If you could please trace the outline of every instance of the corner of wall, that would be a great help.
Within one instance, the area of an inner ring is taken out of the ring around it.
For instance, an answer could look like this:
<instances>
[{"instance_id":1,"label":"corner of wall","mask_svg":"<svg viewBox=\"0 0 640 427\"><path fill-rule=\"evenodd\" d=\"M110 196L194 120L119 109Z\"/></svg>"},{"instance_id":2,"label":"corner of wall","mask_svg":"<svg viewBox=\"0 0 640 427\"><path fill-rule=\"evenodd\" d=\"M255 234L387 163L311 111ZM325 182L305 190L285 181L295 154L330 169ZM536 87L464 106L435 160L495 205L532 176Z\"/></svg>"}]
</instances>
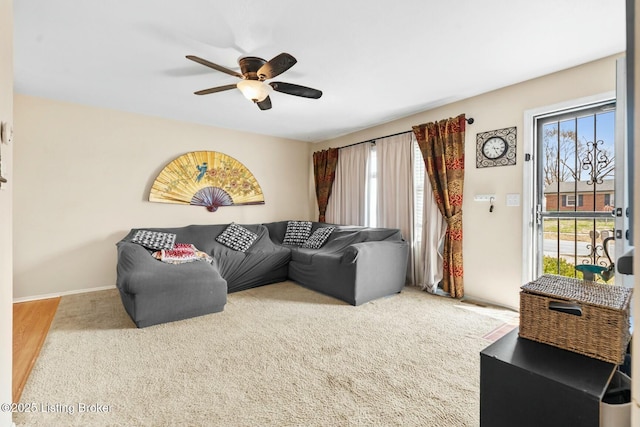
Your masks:
<instances>
[{"instance_id":1,"label":"corner of wall","mask_svg":"<svg viewBox=\"0 0 640 427\"><path fill-rule=\"evenodd\" d=\"M0 150L2 157L2 175L9 181L0 188L0 252L0 404L12 402L12 372L13 312L12 307L13 255L12 242L13 228L13 146L0 142ZM13 118L13 2L9 0L0 0L0 120L6 124L12 126ZM13 426L11 412L0 412L0 426Z\"/></svg>"}]
</instances>

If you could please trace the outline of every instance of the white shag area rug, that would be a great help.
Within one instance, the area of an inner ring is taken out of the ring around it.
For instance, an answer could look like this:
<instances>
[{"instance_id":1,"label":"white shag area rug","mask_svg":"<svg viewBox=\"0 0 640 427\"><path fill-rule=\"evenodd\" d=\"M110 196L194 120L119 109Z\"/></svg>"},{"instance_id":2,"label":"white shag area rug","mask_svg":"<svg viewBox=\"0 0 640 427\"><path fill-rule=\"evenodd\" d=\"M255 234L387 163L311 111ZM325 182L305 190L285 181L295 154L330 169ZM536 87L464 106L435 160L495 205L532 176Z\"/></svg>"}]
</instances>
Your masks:
<instances>
[{"instance_id":1,"label":"white shag area rug","mask_svg":"<svg viewBox=\"0 0 640 427\"><path fill-rule=\"evenodd\" d=\"M491 342L481 338L505 323L499 317L461 308L458 300L434 296L409 286L400 294L355 307L289 282L285 282L230 294L224 312L137 330L124 311L116 289L63 297L44 345L21 397L22 412L13 414L17 426L431 426L477 426L479 422L479 352Z\"/></svg>"}]
</instances>

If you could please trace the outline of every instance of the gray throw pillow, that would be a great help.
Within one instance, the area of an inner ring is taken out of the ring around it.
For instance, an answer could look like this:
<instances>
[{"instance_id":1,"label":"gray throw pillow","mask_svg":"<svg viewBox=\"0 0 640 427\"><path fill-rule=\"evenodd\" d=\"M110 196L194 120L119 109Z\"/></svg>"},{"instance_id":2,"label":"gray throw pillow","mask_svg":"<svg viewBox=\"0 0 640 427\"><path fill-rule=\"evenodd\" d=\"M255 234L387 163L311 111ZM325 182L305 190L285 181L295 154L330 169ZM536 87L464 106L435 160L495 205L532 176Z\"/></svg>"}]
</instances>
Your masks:
<instances>
[{"instance_id":1,"label":"gray throw pillow","mask_svg":"<svg viewBox=\"0 0 640 427\"><path fill-rule=\"evenodd\" d=\"M232 222L221 234L216 237L216 241L228 247L237 251L244 252L253 244L258 237L258 235L243 227Z\"/></svg>"},{"instance_id":2,"label":"gray throw pillow","mask_svg":"<svg viewBox=\"0 0 640 427\"><path fill-rule=\"evenodd\" d=\"M131 241L153 250L168 250L173 249L175 242L176 234L170 233L146 230L137 230Z\"/></svg>"},{"instance_id":3,"label":"gray throw pillow","mask_svg":"<svg viewBox=\"0 0 640 427\"><path fill-rule=\"evenodd\" d=\"M288 221L287 227L283 241L284 246L285 245L301 246L309 237L311 233L312 223L311 221Z\"/></svg>"},{"instance_id":4,"label":"gray throw pillow","mask_svg":"<svg viewBox=\"0 0 640 427\"><path fill-rule=\"evenodd\" d=\"M322 247L322 246L326 241L329 236L336 227L323 227L315 230L313 234L300 246L303 248L314 249L318 249Z\"/></svg>"}]
</instances>

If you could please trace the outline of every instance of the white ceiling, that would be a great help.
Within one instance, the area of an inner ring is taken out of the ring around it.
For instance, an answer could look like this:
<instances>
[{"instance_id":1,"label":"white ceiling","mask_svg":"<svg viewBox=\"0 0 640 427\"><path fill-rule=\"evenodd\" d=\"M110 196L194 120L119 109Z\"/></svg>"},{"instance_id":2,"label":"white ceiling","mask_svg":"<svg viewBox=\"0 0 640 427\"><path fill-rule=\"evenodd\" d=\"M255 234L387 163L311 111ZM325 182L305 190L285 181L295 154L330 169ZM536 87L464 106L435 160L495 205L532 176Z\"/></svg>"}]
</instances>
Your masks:
<instances>
[{"instance_id":1,"label":"white ceiling","mask_svg":"<svg viewBox=\"0 0 640 427\"><path fill-rule=\"evenodd\" d=\"M15 89L18 93L306 141L321 141L624 51L625 47L625 0L329 0L316 1L292 0L253 1L249 0L14 0ZM318 101L273 92L271 110L261 111L236 90L201 96L192 94L197 90L238 82L236 78L185 59L185 55L195 55L236 70L238 57L248 55L270 59L283 51L292 54L299 61L293 68L273 79L317 88L325 92Z\"/></svg>"}]
</instances>

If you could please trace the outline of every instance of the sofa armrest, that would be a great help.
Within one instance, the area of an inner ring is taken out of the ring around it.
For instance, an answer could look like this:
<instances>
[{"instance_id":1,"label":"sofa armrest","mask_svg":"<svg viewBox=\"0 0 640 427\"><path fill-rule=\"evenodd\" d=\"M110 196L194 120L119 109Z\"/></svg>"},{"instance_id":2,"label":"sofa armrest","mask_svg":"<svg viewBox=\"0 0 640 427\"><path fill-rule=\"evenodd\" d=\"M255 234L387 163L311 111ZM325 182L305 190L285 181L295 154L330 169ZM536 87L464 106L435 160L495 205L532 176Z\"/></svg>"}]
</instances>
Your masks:
<instances>
[{"instance_id":1,"label":"sofa armrest","mask_svg":"<svg viewBox=\"0 0 640 427\"><path fill-rule=\"evenodd\" d=\"M395 264L402 263L405 269L408 261L408 242L399 240L397 241L370 241L351 244L345 250L341 262L345 264L361 263L370 264L373 268L376 264L387 265L391 262Z\"/></svg>"},{"instance_id":2,"label":"sofa armrest","mask_svg":"<svg viewBox=\"0 0 640 427\"><path fill-rule=\"evenodd\" d=\"M407 279L408 255L408 242L398 240L396 241L372 241L353 244L347 248L343 258L343 263L347 262L354 266L353 299L353 304L358 305L374 299L398 293L403 289Z\"/></svg>"}]
</instances>

